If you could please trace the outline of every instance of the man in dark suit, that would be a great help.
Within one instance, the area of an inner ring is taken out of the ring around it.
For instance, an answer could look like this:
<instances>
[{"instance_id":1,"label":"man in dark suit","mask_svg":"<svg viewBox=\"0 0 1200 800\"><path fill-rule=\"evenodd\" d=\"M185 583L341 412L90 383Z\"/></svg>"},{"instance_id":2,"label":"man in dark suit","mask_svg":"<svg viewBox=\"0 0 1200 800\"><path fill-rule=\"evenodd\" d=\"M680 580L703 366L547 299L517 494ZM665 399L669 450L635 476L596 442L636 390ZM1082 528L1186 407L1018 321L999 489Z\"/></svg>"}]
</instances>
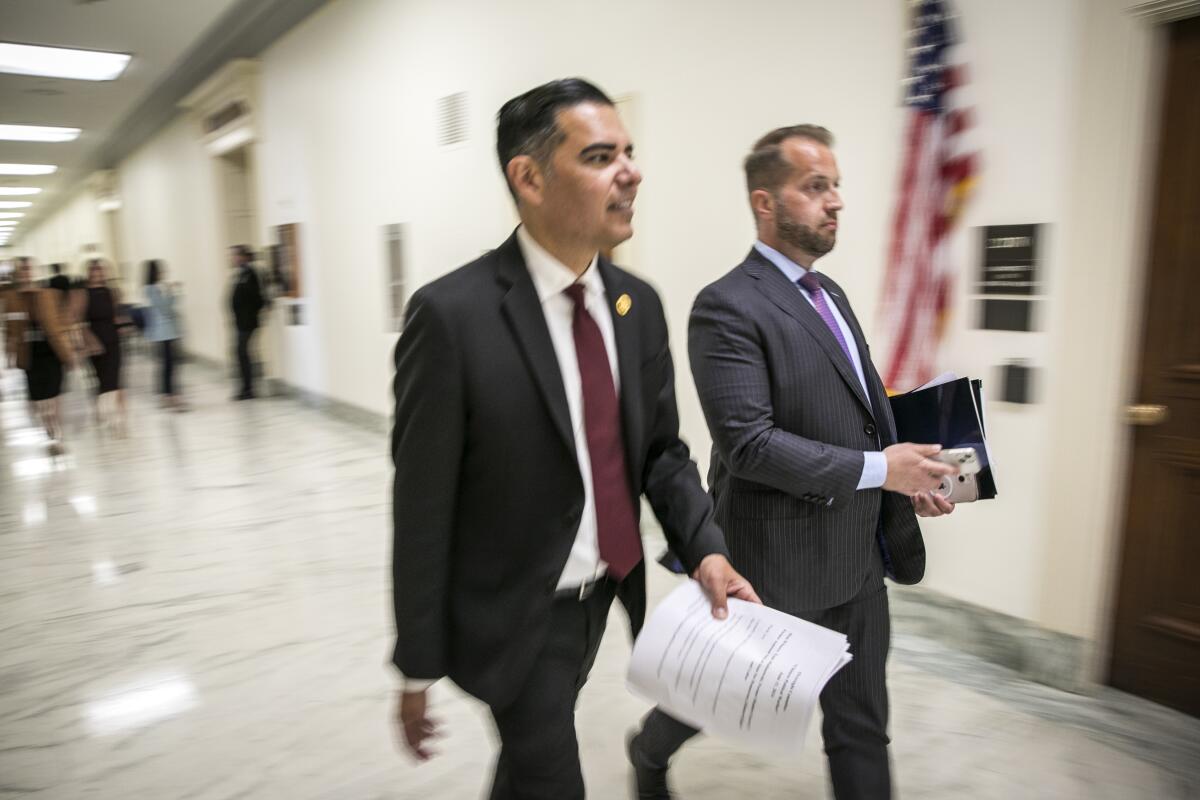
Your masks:
<instances>
[{"instance_id":1,"label":"man in dark suit","mask_svg":"<svg viewBox=\"0 0 1200 800\"><path fill-rule=\"evenodd\" d=\"M629 138L610 100L593 85L575 78L542 85L504 104L498 116L497 153L522 224L500 247L415 292L395 351L394 504L393 588L397 637L392 660L404 679L395 714L401 741L420 759L429 757L428 685L445 676L489 706L501 743L491 797L577 799L585 796L574 724L574 704L595 657L613 597L622 600L636 636L646 611L645 569L638 527L639 497L646 495L670 543L710 596L715 617L725 617L726 594L758 601L748 583L733 571L694 463L680 438L667 331L660 300L651 287L598 254L630 237L634 198L641 179Z\"/></svg>"},{"instance_id":2,"label":"man in dark suit","mask_svg":"<svg viewBox=\"0 0 1200 800\"><path fill-rule=\"evenodd\" d=\"M230 303L237 335L237 354L240 377L240 390L234 400L252 399L255 395L253 389L253 366L250 351L251 338L259 326L260 313L265 304L259 279L253 265L253 253L250 247L242 244L230 248L235 277Z\"/></svg>"},{"instance_id":3,"label":"man in dark suit","mask_svg":"<svg viewBox=\"0 0 1200 800\"><path fill-rule=\"evenodd\" d=\"M897 442L890 407L861 330L843 290L833 280L812 270L813 263L834 247L841 201L831 133L819 126L803 125L779 129L762 137L746 160L744 172L759 239L741 264L702 291L695 303L689 325L689 356L701 403L714 441L710 477L718 522L726 533L732 563L755 585L766 605L846 634L854 660L834 676L822 693L823 735L835 797L877 799L890 797L885 670L890 631L884 575L902 583L916 583L924 575L925 551L916 517L951 513L953 506L930 491L956 469L932 459L940 447ZM668 797L666 774L669 757L696 731L655 709L629 747L642 798Z\"/></svg>"}]
</instances>

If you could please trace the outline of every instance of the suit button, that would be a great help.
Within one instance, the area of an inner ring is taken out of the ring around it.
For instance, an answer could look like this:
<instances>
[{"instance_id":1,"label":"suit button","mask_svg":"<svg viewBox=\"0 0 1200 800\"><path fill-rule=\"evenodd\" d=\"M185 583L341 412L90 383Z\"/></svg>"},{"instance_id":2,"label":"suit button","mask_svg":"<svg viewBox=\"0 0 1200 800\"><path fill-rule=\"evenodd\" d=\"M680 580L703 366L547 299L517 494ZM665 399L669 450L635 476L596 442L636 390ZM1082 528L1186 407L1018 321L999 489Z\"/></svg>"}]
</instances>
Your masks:
<instances>
[{"instance_id":1,"label":"suit button","mask_svg":"<svg viewBox=\"0 0 1200 800\"><path fill-rule=\"evenodd\" d=\"M876 426L872 423L867 423L864 428L865 433L870 436L874 436L876 433Z\"/></svg>"}]
</instances>

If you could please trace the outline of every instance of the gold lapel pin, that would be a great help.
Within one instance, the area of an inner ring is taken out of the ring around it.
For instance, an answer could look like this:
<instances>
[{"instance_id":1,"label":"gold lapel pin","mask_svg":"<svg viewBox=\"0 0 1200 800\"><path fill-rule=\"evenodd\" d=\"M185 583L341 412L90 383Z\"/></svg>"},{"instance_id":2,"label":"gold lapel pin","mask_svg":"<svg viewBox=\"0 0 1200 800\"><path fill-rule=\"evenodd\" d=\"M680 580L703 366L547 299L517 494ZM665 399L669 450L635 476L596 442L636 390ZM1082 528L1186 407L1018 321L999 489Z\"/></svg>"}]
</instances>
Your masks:
<instances>
[{"instance_id":1,"label":"gold lapel pin","mask_svg":"<svg viewBox=\"0 0 1200 800\"><path fill-rule=\"evenodd\" d=\"M627 294L621 294L615 304L615 309L620 317L627 315L631 308L632 304L631 297Z\"/></svg>"}]
</instances>

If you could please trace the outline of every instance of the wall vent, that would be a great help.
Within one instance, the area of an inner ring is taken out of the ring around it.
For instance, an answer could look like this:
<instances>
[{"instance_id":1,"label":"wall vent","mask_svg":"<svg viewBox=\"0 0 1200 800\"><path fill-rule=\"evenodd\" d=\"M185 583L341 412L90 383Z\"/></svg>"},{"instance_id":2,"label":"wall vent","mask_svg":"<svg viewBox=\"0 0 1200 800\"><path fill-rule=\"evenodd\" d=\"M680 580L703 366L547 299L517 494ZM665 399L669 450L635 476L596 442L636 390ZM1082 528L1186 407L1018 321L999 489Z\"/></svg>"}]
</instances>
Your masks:
<instances>
[{"instance_id":1,"label":"wall vent","mask_svg":"<svg viewBox=\"0 0 1200 800\"><path fill-rule=\"evenodd\" d=\"M468 137L466 92L459 92L437 99L437 114L438 142L439 146L449 146L465 142Z\"/></svg>"}]
</instances>

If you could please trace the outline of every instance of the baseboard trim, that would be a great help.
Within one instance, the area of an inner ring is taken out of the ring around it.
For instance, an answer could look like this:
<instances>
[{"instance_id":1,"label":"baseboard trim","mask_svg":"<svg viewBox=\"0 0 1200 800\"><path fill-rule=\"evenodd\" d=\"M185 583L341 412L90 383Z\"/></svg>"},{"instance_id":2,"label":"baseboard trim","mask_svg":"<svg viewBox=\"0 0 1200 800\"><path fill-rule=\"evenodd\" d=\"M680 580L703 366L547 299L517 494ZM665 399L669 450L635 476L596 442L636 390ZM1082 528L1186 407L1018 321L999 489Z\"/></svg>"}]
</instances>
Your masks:
<instances>
[{"instance_id":1,"label":"baseboard trim","mask_svg":"<svg viewBox=\"0 0 1200 800\"><path fill-rule=\"evenodd\" d=\"M282 385L287 394L306 406L319 411L337 420L351 424L374 433L387 434L390 429L390 416L373 411L305 389L287 384Z\"/></svg>"},{"instance_id":2,"label":"baseboard trim","mask_svg":"<svg viewBox=\"0 0 1200 800\"><path fill-rule=\"evenodd\" d=\"M390 429L390 417L286 382L277 378L263 378L266 390L264 395L274 397L289 397L308 407L326 414L332 418L354 425L374 433L388 433ZM223 379L233 379L226 362L187 350L184 355L189 364L212 371Z\"/></svg>"},{"instance_id":3,"label":"baseboard trim","mask_svg":"<svg viewBox=\"0 0 1200 800\"><path fill-rule=\"evenodd\" d=\"M1097 685L1089 678L1095 646L1088 640L1046 629L1032 622L953 598L926 587L889 585L889 597L894 630L926 637L961 651L1012 670L1033 681L1075 693L1090 693Z\"/></svg>"}]
</instances>

